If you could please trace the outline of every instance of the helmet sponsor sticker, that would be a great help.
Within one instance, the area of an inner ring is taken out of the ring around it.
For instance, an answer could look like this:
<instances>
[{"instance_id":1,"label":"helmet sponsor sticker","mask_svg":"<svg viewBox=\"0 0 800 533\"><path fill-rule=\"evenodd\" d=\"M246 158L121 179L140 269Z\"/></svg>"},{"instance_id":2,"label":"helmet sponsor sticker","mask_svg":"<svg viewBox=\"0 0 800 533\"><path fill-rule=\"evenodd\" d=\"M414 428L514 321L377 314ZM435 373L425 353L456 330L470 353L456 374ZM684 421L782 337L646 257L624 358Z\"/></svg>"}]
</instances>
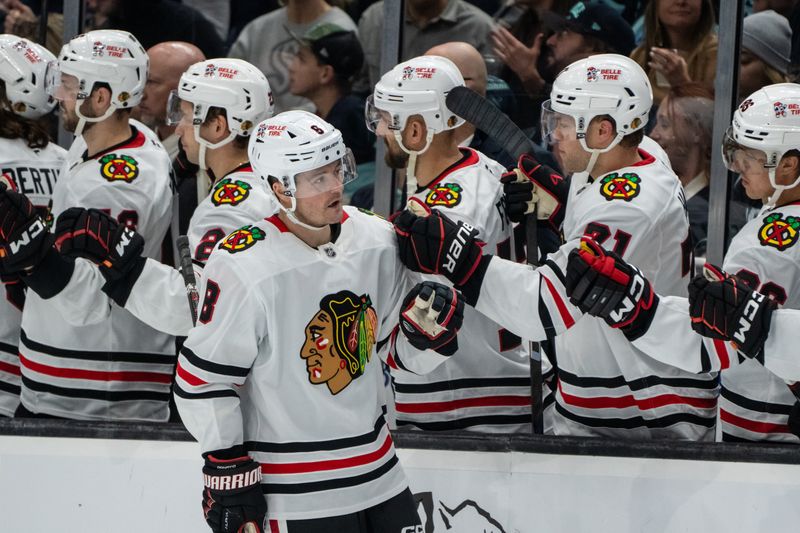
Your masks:
<instances>
[{"instance_id":1,"label":"helmet sponsor sticker","mask_svg":"<svg viewBox=\"0 0 800 533\"><path fill-rule=\"evenodd\" d=\"M228 205L235 206L243 202L249 197L251 185L245 182L238 180L234 181L229 178L224 178L217 183L213 188L211 199L213 206Z\"/></svg>"},{"instance_id":2,"label":"helmet sponsor sticker","mask_svg":"<svg viewBox=\"0 0 800 533\"><path fill-rule=\"evenodd\" d=\"M456 206L461 202L463 189L458 183L445 183L436 187L429 192L425 200L425 203L430 206L438 206L451 208Z\"/></svg>"},{"instance_id":3,"label":"helmet sponsor sticker","mask_svg":"<svg viewBox=\"0 0 800 533\"><path fill-rule=\"evenodd\" d=\"M622 69L607 68L599 69L593 66L589 66L587 69L587 82L606 81L618 81L622 73Z\"/></svg>"},{"instance_id":4,"label":"helmet sponsor sticker","mask_svg":"<svg viewBox=\"0 0 800 533\"><path fill-rule=\"evenodd\" d=\"M600 180L600 194L609 201L622 199L627 202L638 196L641 190L641 180L638 174L627 172L621 175L613 171Z\"/></svg>"},{"instance_id":5,"label":"helmet sponsor sticker","mask_svg":"<svg viewBox=\"0 0 800 533\"><path fill-rule=\"evenodd\" d=\"M139 169L137 161L132 157L125 155L117 155L112 153L105 156L99 160L101 176L109 182L119 182L117 181L131 182L137 178L139 174Z\"/></svg>"},{"instance_id":6,"label":"helmet sponsor sticker","mask_svg":"<svg viewBox=\"0 0 800 533\"><path fill-rule=\"evenodd\" d=\"M795 116L800 114L800 105L796 103L791 103L787 104L779 101L775 101L773 105L774 112L776 118L784 118L788 115Z\"/></svg>"},{"instance_id":7,"label":"helmet sponsor sticker","mask_svg":"<svg viewBox=\"0 0 800 533\"><path fill-rule=\"evenodd\" d=\"M223 249L232 254L244 251L254 246L259 241L264 240L265 236L265 232L257 226L247 225L235 231L229 235L220 243L219 248Z\"/></svg>"},{"instance_id":8,"label":"helmet sponsor sticker","mask_svg":"<svg viewBox=\"0 0 800 533\"><path fill-rule=\"evenodd\" d=\"M435 67L419 67L405 66L403 70L402 80L410 80L415 78L422 79L431 79L437 70Z\"/></svg>"},{"instance_id":9,"label":"helmet sponsor sticker","mask_svg":"<svg viewBox=\"0 0 800 533\"><path fill-rule=\"evenodd\" d=\"M775 248L780 251L784 251L794 245L798 239L798 231L800 228L800 219L792 216L784 217L782 213L776 212L769 215L763 219L763 223L758 232L759 243L763 246L767 246Z\"/></svg>"}]
</instances>

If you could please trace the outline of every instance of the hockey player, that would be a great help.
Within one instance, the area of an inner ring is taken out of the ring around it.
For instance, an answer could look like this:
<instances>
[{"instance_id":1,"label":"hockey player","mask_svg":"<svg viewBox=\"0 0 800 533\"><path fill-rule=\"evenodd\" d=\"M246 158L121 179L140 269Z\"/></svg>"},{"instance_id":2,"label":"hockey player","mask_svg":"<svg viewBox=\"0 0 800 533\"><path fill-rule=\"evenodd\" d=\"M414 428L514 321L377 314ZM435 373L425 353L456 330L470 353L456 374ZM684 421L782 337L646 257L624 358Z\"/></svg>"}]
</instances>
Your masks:
<instances>
[{"instance_id":1,"label":"hockey player","mask_svg":"<svg viewBox=\"0 0 800 533\"><path fill-rule=\"evenodd\" d=\"M72 325L72 316L85 316L85 301L95 297L87 291L87 269L75 268L75 262L60 255L52 245L52 237L23 195L5 191L4 248L3 269L20 274L30 289L23 314L20 347L22 382L20 415L37 415L94 420L105 419L166 420L175 356L173 338L150 328L116 305L93 308L87 326ZM157 257L170 221L172 196L169 157L153 135L129 124L129 112L141 97L147 75L147 55L134 36L122 31L100 30L78 36L64 46L49 76L67 129L79 135L68 153L66 170L61 174L53 194L54 217L74 206L105 210L124 227L136 228L146 242L127 241L117 248L120 254L133 253L133 247L142 246L144 256ZM111 280L126 273L112 267L107 270Z\"/></svg>"},{"instance_id":2,"label":"hockey player","mask_svg":"<svg viewBox=\"0 0 800 533\"><path fill-rule=\"evenodd\" d=\"M439 216L417 217L407 211L395 219L403 262L418 270L441 272L463 289L466 299L480 312L524 338L541 340L569 330L554 339L555 353L549 354L556 369L556 403L551 423L555 434L651 439L660 438L706 440L713 439L717 387L715 374L696 375L679 367L676 358L651 359L628 341L640 334L641 323L631 323L625 332L609 329L599 318L582 317L567 301L563 283L569 253L585 234L613 246L621 255L637 262L665 294L685 294L691 265L688 226L679 179L668 168L638 148L652 101L650 85L642 69L628 58L612 54L594 56L573 63L558 76L543 113L544 132L565 163L565 172L573 172L563 227L566 243L536 270L481 254L469 229ZM557 197L558 176L537 181L537 197ZM519 169L533 175L533 168Z\"/></svg>"},{"instance_id":3,"label":"hockey player","mask_svg":"<svg viewBox=\"0 0 800 533\"><path fill-rule=\"evenodd\" d=\"M10 35L0 35L0 175L0 182L6 180L6 185L27 194L40 215L47 220L52 193L67 153L59 146L50 142L44 117L54 109L55 101L46 93L45 76L47 64L56 59L47 49L26 39ZM13 416L19 403L20 377L18 345L25 294L24 285L18 276L6 276L0 273L4 286L0 300L0 416Z\"/></svg>"},{"instance_id":4,"label":"hockey player","mask_svg":"<svg viewBox=\"0 0 800 533\"><path fill-rule=\"evenodd\" d=\"M196 280L201 278L203 265L221 239L239 227L272 214L278 209L265 180L254 174L247 155L247 141L257 124L272 115L272 97L266 76L244 60L222 58L204 61L191 66L181 77L178 90L173 92L169 100L167 122L178 127L176 131L189 161L209 170L216 179L207 195L199 204L190 221L188 235ZM100 289L141 321L162 332L185 336L193 325L183 277L177 270L154 259L135 254L116 256L114 252L122 240L140 238L119 230L115 221L100 211L72 208L59 217L57 237L62 253L82 257L97 263L101 270L87 273L97 289L90 291L97 300L86 305L84 311L109 305ZM126 274L106 283L108 269L124 270Z\"/></svg>"},{"instance_id":5,"label":"hockey player","mask_svg":"<svg viewBox=\"0 0 800 533\"><path fill-rule=\"evenodd\" d=\"M390 366L426 372L458 349L455 334L462 320L463 300L455 289L429 282L412 287L408 273L399 261L392 225L368 212L342 206L343 184L354 178L354 160L335 127L305 111L288 111L260 124L250 141L249 154L255 171L268 180L280 204L280 213L244 226L222 240L205 268L203 305L198 325L191 331L179 357L175 393L182 420L201 445L204 457L204 512L213 532L239 531L245 522L261 531L297 533L331 531L374 533L412 531L420 522L404 474L399 466L380 400L383 376L375 347Z\"/></svg>"},{"instance_id":6,"label":"hockey player","mask_svg":"<svg viewBox=\"0 0 800 533\"><path fill-rule=\"evenodd\" d=\"M744 441L800 442L789 430L788 419L796 398L784 379L769 371L774 355L779 363L787 354L769 354L764 349L764 335L769 329L769 319L775 306L800 307L800 248L795 247L800 219L800 120L790 110L800 108L800 85L778 84L766 87L749 96L740 105L726 134L723 152L728 168L740 174L745 191L751 199L763 201L765 206L759 216L747 223L733 239L722 266L736 281L711 266L717 277L725 281L711 285L702 277L694 279L690 285L691 307L683 298L654 298L648 314L653 315L649 331L635 343L648 353L657 354L668 350L683 354L699 368L722 367L719 412L723 441ZM573 258L568 278L575 277L582 286L573 297L578 301L590 301L596 292L609 299L606 309L613 309L626 289L625 283L607 285L606 279L619 271L630 273L631 267L618 261L601 261L585 252ZM744 322L728 323L731 309L724 309L727 296ZM747 292L739 296L734 286L744 284L762 293ZM732 340L747 359L738 355L721 339ZM596 263L607 265L595 282L596 268L586 268ZM700 333L713 336L713 341L691 334L690 324ZM608 317L612 325L618 320ZM714 302L723 299L721 306Z\"/></svg>"},{"instance_id":7,"label":"hockey player","mask_svg":"<svg viewBox=\"0 0 800 533\"><path fill-rule=\"evenodd\" d=\"M386 144L386 162L395 168L407 170L407 176L418 185L410 197L428 208L446 213L449 217L473 226L489 251L509 259L512 247L512 229L503 212L501 176L505 168L474 149L460 148L454 131L465 122L450 112L445 105L445 97L453 87L465 85L461 74L453 62L441 56L421 56L399 64L381 78L367 104L367 123ZM393 372L397 425L432 430L468 429L495 432L530 431L531 396L527 346L517 337L472 309L466 310L458 355L423 376L399 370ZM420 278L447 282L440 275Z\"/></svg>"}]
</instances>

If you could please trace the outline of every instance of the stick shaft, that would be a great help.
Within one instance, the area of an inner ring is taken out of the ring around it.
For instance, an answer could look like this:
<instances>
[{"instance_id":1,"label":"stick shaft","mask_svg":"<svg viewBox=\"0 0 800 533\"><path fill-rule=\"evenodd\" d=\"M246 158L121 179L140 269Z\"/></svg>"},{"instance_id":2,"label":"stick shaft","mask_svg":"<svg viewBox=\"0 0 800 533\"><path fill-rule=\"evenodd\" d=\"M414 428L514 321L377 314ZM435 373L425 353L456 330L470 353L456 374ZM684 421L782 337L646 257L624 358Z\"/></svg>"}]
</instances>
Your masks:
<instances>
[{"instance_id":1,"label":"stick shaft","mask_svg":"<svg viewBox=\"0 0 800 533\"><path fill-rule=\"evenodd\" d=\"M197 290L188 238L187 236L182 235L177 238L176 243L179 255L180 265L180 271L182 275L186 289L190 312L193 326L197 324L197 311L199 303L199 294Z\"/></svg>"}]
</instances>

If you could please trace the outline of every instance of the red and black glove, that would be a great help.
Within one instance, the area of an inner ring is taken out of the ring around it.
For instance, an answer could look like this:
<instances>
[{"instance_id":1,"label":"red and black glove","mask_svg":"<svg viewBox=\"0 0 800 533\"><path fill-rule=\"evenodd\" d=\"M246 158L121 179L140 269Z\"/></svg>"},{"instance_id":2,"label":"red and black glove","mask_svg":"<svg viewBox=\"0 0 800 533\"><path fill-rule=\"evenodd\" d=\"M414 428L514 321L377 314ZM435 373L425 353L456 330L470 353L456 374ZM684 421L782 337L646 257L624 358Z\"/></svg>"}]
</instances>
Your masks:
<instances>
[{"instance_id":1,"label":"red and black glove","mask_svg":"<svg viewBox=\"0 0 800 533\"><path fill-rule=\"evenodd\" d=\"M605 250L592 239L584 237L581 241L580 247L569 253L565 284L570 301L585 313L602 318L613 328L618 328L632 341L645 334L653 319L658 303L658 298L650 283L638 269L623 260L614 252Z\"/></svg>"},{"instance_id":2,"label":"red and black glove","mask_svg":"<svg viewBox=\"0 0 800 533\"><path fill-rule=\"evenodd\" d=\"M71 257L82 257L96 263L106 280L103 290L120 306L124 306L133 287L145 266L146 260L143 256L144 240L134 229L121 224L100 210L73 207L63 212L58 218L56 225L56 245L62 254Z\"/></svg>"},{"instance_id":3,"label":"red and black glove","mask_svg":"<svg viewBox=\"0 0 800 533\"><path fill-rule=\"evenodd\" d=\"M247 455L231 459L219 459L207 453L203 470L204 483L203 498L203 509L205 518L214 533L263 533L268 530L266 525L267 505L261 486L261 466Z\"/></svg>"},{"instance_id":4,"label":"red and black glove","mask_svg":"<svg viewBox=\"0 0 800 533\"><path fill-rule=\"evenodd\" d=\"M481 262L483 243L477 239L478 231L470 225L463 222L455 222L437 211L432 211L425 205L412 198L407 209L400 213L394 220L395 230L397 236L400 258L404 265L414 271L430 274L443 275L457 287L461 287L468 283Z\"/></svg>"},{"instance_id":5,"label":"red and black glove","mask_svg":"<svg viewBox=\"0 0 800 533\"><path fill-rule=\"evenodd\" d=\"M52 239L44 220L37 213L36 209L25 195L7 187L5 180L0 186L0 272L7 274L20 274L29 272L39 264L52 246Z\"/></svg>"},{"instance_id":6,"label":"red and black glove","mask_svg":"<svg viewBox=\"0 0 800 533\"><path fill-rule=\"evenodd\" d=\"M746 356L761 360L763 356L763 347L768 337L772 314L778 306L772 299L752 290L746 283L735 276L729 275L714 265L706 263L703 275L696 276L689 284L689 310L694 331L706 337L720 339L734 342L738 350Z\"/></svg>"},{"instance_id":7,"label":"red and black glove","mask_svg":"<svg viewBox=\"0 0 800 533\"><path fill-rule=\"evenodd\" d=\"M400 329L414 347L420 350L431 349L443 355L450 356L458 350L457 334L463 322L464 298L456 289L431 281L426 281L416 285L405 297L400 315Z\"/></svg>"},{"instance_id":8,"label":"red and black glove","mask_svg":"<svg viewBox=\"0 0 800 533\"><path fill-rule=\"evenodd\" d=\"M555 230L559 231L563 223L565 207L569 192L569 181L549 167L538 162L535 158L528 154L523 154L519 159L517 167L503 174L501 181L503 185L504 193L503 200L507 217L514 222L523 222L526 215L532 213L538 204L537 214L539 219L548 220Z\"/></svg>"}]
</instances>

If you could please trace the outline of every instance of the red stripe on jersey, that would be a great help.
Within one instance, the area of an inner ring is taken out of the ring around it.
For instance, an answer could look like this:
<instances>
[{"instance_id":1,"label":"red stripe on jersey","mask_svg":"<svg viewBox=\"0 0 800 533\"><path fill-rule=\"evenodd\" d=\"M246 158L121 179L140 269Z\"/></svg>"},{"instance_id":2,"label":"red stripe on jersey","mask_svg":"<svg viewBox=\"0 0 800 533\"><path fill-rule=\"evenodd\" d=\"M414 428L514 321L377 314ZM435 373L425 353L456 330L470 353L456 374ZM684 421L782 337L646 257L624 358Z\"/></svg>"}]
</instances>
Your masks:
<instances>
[{"instance_id":1,"label":"red stripe on jersey","mask_svg":"<svg viewBox=\"0 0 800 533\"><path fill-rule=\"evenodd\" d=\"M564 401L568 404L578 407L594 409L613 408L619 409L633 407L643 410L653 409L670 405L687 405L699 408L714 408L716 404L716 398L700 398L681 396L674 394L665 394L637 400L632 394L619 397L581 397L565 393L559 380L558 387Z\"/></svg>"},{"instance_id":2,"label":"red stripe on jersey","mask_svg":"<svg viewBox=\"0 0 800 533\"><path fill-rule=\"evenodd\" d=\"M397 370L398 366L394 359L390 351L387 355L387 358L386 363L393 369Z\"/></svg>"},{"instance_id":3,"label":"red stripe on jersey","mask_svg":"<svg viewBox=\"0 0 800 533\"><path fill-rule=\"evenodd\" d=\"M288 233L289 231L287 227L279 217L277 214L272 216L265 219L267 221L271 223L282 233Z\"/></svg>"},{"instance_id":4,"label":"red stripe on jersey","mask_svg":"<svg viewBox=\"0 0 800 533\"><path fill-rule=\"evenodd\" d=\"M280 533L280 531L278 523L276 520L269 520L270 533Z\"/></svg>"},{"instance_id":5,"label":"red stripe on jersey","mask_svg":"<svg viewBox=\"0 0 800 533\"><path fill-rule=\"evenodd\" d=\"M42 364L29 360L20 353L20 359L23 366L28 369L41 374L62 378L75 379L82 379L98 381L145 382L168 384L172 383L172 378L171 374L164 374L152 372L130 371L102 371L64 368L60 368Z\"/></svg>"},{"instance_id":6,"label":"red stripe on jersey","mask_svg":"<svg viewBox=\"0 0 800 533\"><path fill-rule=\"evenodd\" d=\"M386 439L380 448L372 452L353 457L338 459L320 461L293 463L261 463L261 470L263 474L295 474L326 471L356 467L365 465L376 462L388 453L392 447L391 435L387 435Z\"/></svg>"},{"instance_id":7,"label":"red stripe on jersey","mask_svg":"<svg viewBox=\"0 0 800 533\"><path fill-rule=\"evenodd\" d=\"M462 156L459 160L439 174L433 181L426 186L427 189L432 190L446 177L456 171L478 163L479 161L479 157L476 151L470 148L460 147L460 149Z\"/></svg>"},{"instance_id":8,"label":"red stripe on jersey","mask_svg":"<svg viewBox=\"0 0 800 533\"><path fill-rule=\"evenodd\" d=\"M719 339L713 339L713 345L720 363L720 370L727 369L730 365L730 361L728 355L727 348L724 341Z\"/></svg>"},{"instance_id":9,"label":"red stripe on jersey","mask_svg":"<svg viewBox=\"0 0 800 533\"><path fill-rule=\"evenodd\" d=\"M462 408L477 407L488 407L501 406L505 407L516 406L529 406L531 403L531 396L524 396L505 395L501 396L492 396L461 399L459 400L436 402L402 403L395 403L396 412L411 413L425 413L444 412Z\"/></svg>"},{"instance_id":10,"label":"red stripe on jersey","mask_svg":"<svg viewBox=\"0 0 800 533\"><path fill-rule=\"evenodd\" d=\"M343 215L340 223L343 224L347 219L348 221L349 216L347 212L343 211Z\"/></svg>"},{"instance_id":11,"label":"red stripe on jersey","mask_svg":"<svg viewBox=\"0 0 800 533\"><path fill-rule=\"evenodd\" d=\"M655 157L642 149L638 149L638 153L642 160L630 166L638 167L639 166L644 166L655 162Z\"/></svg>"},{"instance_id":12,"label":"red stripe on jersey","mask_svg":"<svg viewBox=\"0 0 800 533\"><path fill-rule=\"evenodd\" d=\"M760 422L751 420L737 416L723 409L720 409L720 416L721 420L730 424L753 432L764 433L789 433L789 428L787 424L780 424L765 422Z\"/></svg>"},{"instance_id":13,"label":"red stripe on jersey","mask_svg":"<svg viewBox=\"0 0 800 533\"><path fill-rule=\"evenodd\" d=\"M19 366L11 364L6 362L0 361L0 371L19 376L20 374L20 370Z\"/></svg>"},{"instance_id":14,"label":"red stripe on jersey","mask_svg":"<svg viewBox=\"0 0 800 533\"><path fill-rule=\"evenodd\" d=\"M195 376L185 369L178 363L176 371L177 375L189 384L195 386L207 385L208 383L201 379Z\"/></svg>"},{"instance_id":15,"label":"red stripe on jersey","mask_svg":"<svg viewBox=\"0 0 800 533\"><path fill-rule=\"evenodd\" d=\"M575 321L569 312L563 300L550 281L546 276L542 276L555 302L562 320L568 329L574 325Z\"/></svg>"}]
</instances>

